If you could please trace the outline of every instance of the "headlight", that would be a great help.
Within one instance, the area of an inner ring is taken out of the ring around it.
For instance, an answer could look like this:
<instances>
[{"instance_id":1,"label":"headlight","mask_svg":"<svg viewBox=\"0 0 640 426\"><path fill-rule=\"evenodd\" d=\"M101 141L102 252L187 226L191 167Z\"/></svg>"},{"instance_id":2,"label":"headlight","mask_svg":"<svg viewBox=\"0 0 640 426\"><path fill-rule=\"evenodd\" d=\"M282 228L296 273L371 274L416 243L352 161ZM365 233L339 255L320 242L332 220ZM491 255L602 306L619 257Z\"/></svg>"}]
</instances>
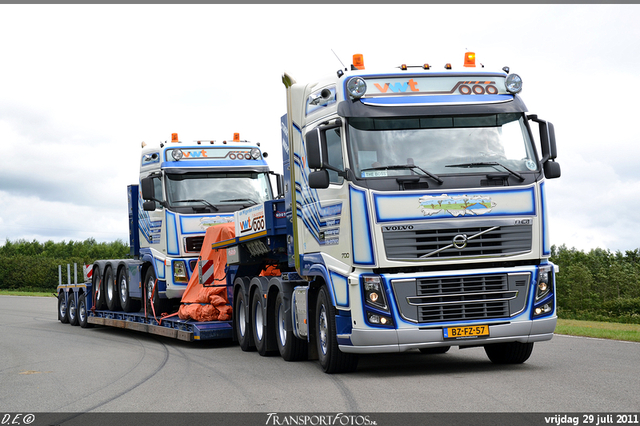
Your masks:
<instances>
[{"instance_id":1,"label":"headlight","mask_svg":"<svg viewBox=\"0 0 640 426\"><path fill-rule=\"evenodd\" d=\"M260 159L261 155L260 150L256 148L252 148L254 149L251 149L251 157L255 160L256 160Z\"/></svg>"},{"instance_id":2,"label":"headlight","mask_svg":"<svg viewBox=\"0 0 640 426\"><path fill-rule=\"evenodd\" d=\"M174 261L173 264L173 268L174 282L188 282L188 280L186 266L185 262L180 260L181 261Z\"/></svg>"},{"instance_id":3,"label":"headlight","mask_svg":"<svg viewBox=\"0 0 640 426\"><path fill-rule=\"evenodd\" d=\"M553 283L552 280L553 275L552 272L552 266L546 266L540 268L538 274L536 286L536 296L535 300L536 302L542 299L548 295L552 290Z\"/></svg>"},{"instance_id":4,"label":"headlight","mask_svg":"<svg viewBox=\"0 0 640 426\"><path fill-rule=\"evenodd\" d=\"M359 77L355 77L350 79L347 83L347 90L350 96L354 99L359 99L366 93L367 87L365 81Z\"/></svg>"},{"instance_id":5,"label":"headlight","mask_svg":"<svg viewBox=\"0 0 640 426\"><path fill-rule=\"evenodd\" d=\"M176 149L172 150L172 156L175 161L178 161L183 158L183 152L179 149Z\"/></svg>"},{"instance_id":6,"label":"headlight","mask_svg":"<svg viewBox=\"0 0 640 426\"><path fill-rule=\"evenodd\" d=\"M514 94L519 93L522 89L522 80L520 76L516 74L509 74L506 79L505 83L507 91Z\"/></svg>"},{"instance_id":7,"label":"headlight","mask_svg":"<svg viewBox=\"0 0 640 426\"><path fill-rule=\"evenodd\" d=\"M380 276L365 276L364 279L364 293L365 303L377 308L387 311L389 310L387 304L383 284Z\"/></svg>"}]
</instances>

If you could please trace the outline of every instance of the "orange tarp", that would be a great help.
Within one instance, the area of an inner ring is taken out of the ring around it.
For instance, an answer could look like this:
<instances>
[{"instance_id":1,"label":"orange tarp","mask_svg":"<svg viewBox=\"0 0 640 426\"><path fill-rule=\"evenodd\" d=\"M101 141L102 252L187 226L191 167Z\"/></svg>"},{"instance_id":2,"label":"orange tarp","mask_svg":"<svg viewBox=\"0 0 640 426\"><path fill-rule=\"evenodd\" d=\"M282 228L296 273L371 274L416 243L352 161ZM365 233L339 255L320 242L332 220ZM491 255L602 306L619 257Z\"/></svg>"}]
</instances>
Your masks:
<instances>
[{"instance_id":1,"label":"orange tarp","mask_svg":"<svg viewBox=\"0 0 640 426\"><path fill-rule=\"evenodd\" d=\"M198 267L194 271L183 295L178 313L179 317L184 320L191 319L198 321L231 320L232 307L228 303L225 268L227 258L225 249L212 249L212 243L231 239L235 237L235 223L225 223L212 226L207 229L200 254L200 260L214 260L214 287L203 287L199 281Z\"/></svg>"}]
</instances>

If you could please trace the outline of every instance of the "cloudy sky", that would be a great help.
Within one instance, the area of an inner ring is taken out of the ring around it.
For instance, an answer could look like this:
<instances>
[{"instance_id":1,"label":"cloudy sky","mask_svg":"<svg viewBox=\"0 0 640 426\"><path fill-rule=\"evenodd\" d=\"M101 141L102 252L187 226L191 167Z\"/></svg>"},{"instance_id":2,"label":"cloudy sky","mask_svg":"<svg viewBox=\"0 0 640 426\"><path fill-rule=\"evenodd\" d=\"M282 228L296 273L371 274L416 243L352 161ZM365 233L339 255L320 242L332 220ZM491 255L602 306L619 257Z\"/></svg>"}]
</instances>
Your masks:
<instances>
[{"instance_id":1,"label":"cloudy sky","mask_svg":"<svg viewBox=\"0 0 640 426\"><path fill-rule=\"evenodd\" d=\"M261 143L274 170L281 172L279 117L285 112L285 91L280 78L285 70L300 83L335 73L341 66L333 52L347 65L354 53L363 53L367 69L405 64L461 65L465 50L474 51L487 69L499 69L506 65L524 79L522 96L530 112L555 123L562 177L548 182L552 243L585 250L598 247L620 252L640 248L640 162L638 100L640 81L640 5L384 5L14 5L0 4L0 245L6 240L128 240L126 185L137 182L140 143L158 144L177 132L181 141L230 139L235 131L247 140Z\"/></svg>"}]
</instances>

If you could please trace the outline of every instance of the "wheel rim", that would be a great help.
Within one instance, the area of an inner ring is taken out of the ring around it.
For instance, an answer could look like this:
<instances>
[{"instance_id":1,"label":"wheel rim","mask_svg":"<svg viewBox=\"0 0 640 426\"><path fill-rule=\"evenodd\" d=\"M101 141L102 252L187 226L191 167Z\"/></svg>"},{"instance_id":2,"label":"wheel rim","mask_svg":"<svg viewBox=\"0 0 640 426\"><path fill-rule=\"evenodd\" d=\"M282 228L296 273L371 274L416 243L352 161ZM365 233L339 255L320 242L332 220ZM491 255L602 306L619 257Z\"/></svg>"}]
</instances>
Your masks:
<instances>
[{"instance_id":1,"label":"wheel rim","mask_svg":"<svg viewBox=\"0 0 640 426\"><path fill-rule=\"evenodd\" d=\"M120 296L122 301L126 300L127 296L128 296L127 285L127 281L125 277L123 275L120 282Z\"/></svg>"},{"instance_id":2,"label":"wheel rim","mask_svg":"<svg viewBox=\"0 0 640 426\"><path fill-rule=\"evenodd\" d=\"M154 283L154 279L152 278L151 277L147 283L147 300L151 301L153 296Z\"/></svg>"},{"instance_id":3,"label":"wheel rim","mask_svg":"<svg viewBox=\"0 0 640 426\"><path fill-rule=\"evenodd\" d=\"M75 318L76 312L75 304L74 304L72 299L70 297L69 301L69 305L68 310L69 317L72 321Z\"/></svg>"},{"instance_id":4,"label":"wheel rim","mask_svg":"<svg viewBox=\"0 0 640 426\"><path fill-rule=\"evenodd\" d=\"M254 312L256 335L257 340L262 341L263 335L263 328L262 324L263 322L263 318L262 309L260 303L257 303L255 307L255 312Z\"/></svg>"},{"instance_id":5,"label":"wheel rim","mask_svg":"<svg viewBox=\"0 0 640 426\"><path fill-rule=\"evenodd\" d=\"M107 285L107 296L109 300L113 300L114 296L113 282L113 278L111 276L108 278Z\"/></svg>"},{"instance_id":6,"label":"wheel rim","mask_svg":"<svg viewBox=\"0 0 640 426\"><path fill-rule=\"evenodd\" d=\"M241 336L244 337L246 332L246 317L243 300L241 300L243 299L239 300L237 310L238 308L238 325L239 331Z\"/></svg>"},{"instance_id":7,"label":"wheel rim","mask_svg":"<svg viewBox=\"0 0 640 426\"><path fill-rule=\"evenodd\" d=\"M66 304L64 300L65 299L61 299L61 303L59 304L59 308L61 317L65 317L67 309L66 308Z\"/></svg>"},{"instance_id":8,"label":"wheel rim","mask_svg":"<svg viewBox=\"0 0 640 426\"><path fill-rule=\"evenodd\" d=\"M83 299L81 299L79 303L78 310L79 321L84 322L86 318L86 310L85 303Z\"/></svg>"},{"instance_id":9,"label":"wheel rim","mask_svg":"<svg viewBox=\"0 0 640 426\"><path fill-rule=\"evenodd\" d=\"M328 332L327 317L325 308L324 303L321 307L319 315L319 320L318 322L320 346L322 352L325 356L327 353L327 340Z\"/></svg>"},{"instance_id":10,"label":"wheel rim","mask_svg":"<svg viewBox=\"0 0 640 426\"><path fill-rule=\"evenodd\" d=\"M287 336L287 332L285 328L284 305L281 303L278 308L277 320L278 322L278 330L279 338L282 348L286 345Z\"/></svg>"}]
</instances>

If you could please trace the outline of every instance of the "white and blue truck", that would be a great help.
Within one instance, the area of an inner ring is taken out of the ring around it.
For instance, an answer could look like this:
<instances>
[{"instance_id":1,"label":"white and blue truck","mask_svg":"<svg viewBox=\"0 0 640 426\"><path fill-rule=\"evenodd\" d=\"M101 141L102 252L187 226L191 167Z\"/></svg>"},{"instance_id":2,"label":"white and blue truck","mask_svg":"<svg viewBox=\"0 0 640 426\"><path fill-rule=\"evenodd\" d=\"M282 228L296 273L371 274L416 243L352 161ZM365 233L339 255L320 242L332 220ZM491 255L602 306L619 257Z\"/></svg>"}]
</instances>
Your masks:
<instances>
[{"instance_id":1,"label":"white and blue truck","mask_svg":"<svg viewBox=\"0 0 640 426\"><path fill-rule=\"evenodd\" d=\"M256 350L262 355L279 353L285 360L317 359L325 373L349 372L357 368L358 355L416 350L429 354L446 353L453 345L461 348L482 347L493 363L523 363L529 358L535 342L551 340L557 320L556 309L555 265L551 263L546 180L560 177L553 125L529 113L519 94L523 80L506 67L493 72L476 65L474 53L466 52L464 66L403 65L387 71L365 71L362 55L354 55L353 65L317 82L298 83L286 73L283 77L287 95L287 113L281 118L284 196L234 212L235 237L213 243L211 249L226 249L226 284L233 311L231 326L242 350Z\"/></svg>"}]
</instances>

